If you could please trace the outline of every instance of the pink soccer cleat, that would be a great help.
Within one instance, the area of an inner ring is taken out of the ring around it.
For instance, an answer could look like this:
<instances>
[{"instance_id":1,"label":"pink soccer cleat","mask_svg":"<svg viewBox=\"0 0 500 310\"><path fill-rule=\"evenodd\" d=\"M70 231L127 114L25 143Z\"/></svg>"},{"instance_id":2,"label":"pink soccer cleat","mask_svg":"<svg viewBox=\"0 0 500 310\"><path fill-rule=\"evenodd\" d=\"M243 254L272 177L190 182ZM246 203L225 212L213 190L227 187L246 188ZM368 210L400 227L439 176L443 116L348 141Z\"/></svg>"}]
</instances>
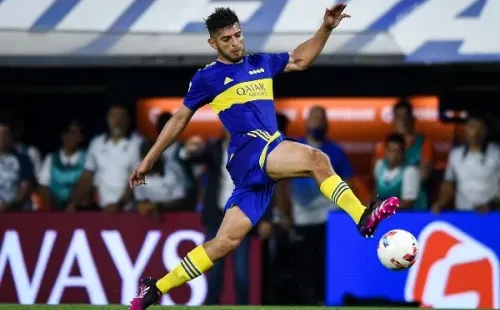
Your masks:
<instances>
[{"instance_id":1,"label":"pink soccer cleat","mask_svg":"<svg viewBox=\"0 0 500 310\"><path fill-rule=\"evenodd\" d=\"M378 197L375 197L370 204L370 205L364 212L358 224L358 230L362 236L367 237L372 237L381 221L390 217L391 215L396 213L396 211L399 206L399 199L395 197L391 197L383 201L379 200Z\"/></svg>"},{"instance_id":2,"label":"pink soccer cleat","mask_svg":"<svg viewBox=\"0 0 500 310\"><path fill-rule=\"evenodd\" d=\"M139 295L132 300L130 304L129 310L144 310L150 306L157 304L160 300L162 294L159 291L156 286L156 280L150 277L148 278L141 279L139 290Z\"/></svg>"}]
</instances>

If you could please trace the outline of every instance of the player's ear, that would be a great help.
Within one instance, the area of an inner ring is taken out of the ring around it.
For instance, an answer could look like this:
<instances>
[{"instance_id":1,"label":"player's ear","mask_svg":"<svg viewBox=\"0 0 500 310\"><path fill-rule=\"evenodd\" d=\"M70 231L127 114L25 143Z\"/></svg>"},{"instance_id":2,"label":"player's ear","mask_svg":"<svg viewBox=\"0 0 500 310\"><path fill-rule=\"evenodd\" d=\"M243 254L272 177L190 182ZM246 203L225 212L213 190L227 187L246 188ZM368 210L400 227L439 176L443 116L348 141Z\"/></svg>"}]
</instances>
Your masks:
<instances>
[{"instance_id":1,"label":"player's ear","mask_svg":"<svg viewBox=\"0 0 500 310\"><path fill-rule=\"evenodd\" d=\"M217 48L216 43L214 39L210 37L207 41L208 43L212 48L216 50Z\"/></svg>"}]
</instances>

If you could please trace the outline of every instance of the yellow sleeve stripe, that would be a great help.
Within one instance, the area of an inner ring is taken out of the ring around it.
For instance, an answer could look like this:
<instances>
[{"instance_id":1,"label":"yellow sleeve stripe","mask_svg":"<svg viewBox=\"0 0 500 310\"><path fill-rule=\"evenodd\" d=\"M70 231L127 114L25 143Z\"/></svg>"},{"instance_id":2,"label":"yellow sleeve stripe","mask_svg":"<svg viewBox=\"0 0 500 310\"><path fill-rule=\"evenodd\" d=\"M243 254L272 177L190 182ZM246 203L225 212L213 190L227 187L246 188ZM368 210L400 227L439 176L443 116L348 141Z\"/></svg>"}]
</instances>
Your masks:
<instances>
[{"instance_id":1,"label":"yellow sleeve stripe","mask_svg":"<svg viewBox=\"0 0 500 310\"><path fill-rule=\"evenodd\" d=\"M245 103L258 100L274 100L273 91L273 82L271 78L265 78L236 84L227 89L214 98L214 100L209 104L213 111L218 114L222 111L229 109L232 105Z\"/></svg>"}]
</instances>

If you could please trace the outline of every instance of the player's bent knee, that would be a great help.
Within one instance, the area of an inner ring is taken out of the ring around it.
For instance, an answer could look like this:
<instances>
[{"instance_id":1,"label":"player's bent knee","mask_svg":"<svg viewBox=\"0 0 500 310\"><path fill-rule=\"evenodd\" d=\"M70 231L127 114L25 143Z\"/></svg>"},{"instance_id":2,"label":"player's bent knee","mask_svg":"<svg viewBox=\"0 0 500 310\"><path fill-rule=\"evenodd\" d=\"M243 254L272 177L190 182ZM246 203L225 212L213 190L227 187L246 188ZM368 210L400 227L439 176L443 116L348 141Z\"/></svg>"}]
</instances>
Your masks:
<instances>
[{"instance_id":1,"label":"player's bent knee","mask_svg":"<svg viewBox=\"0 0 500 310\"><path fill-rule=\"evenodd\" d=\"M309 154L309 160L312 172L316 170L328 170L332 169L331 167L330 160L326 154L320 150L315 148L312 148Z\"/></svg>"}]
</instances>

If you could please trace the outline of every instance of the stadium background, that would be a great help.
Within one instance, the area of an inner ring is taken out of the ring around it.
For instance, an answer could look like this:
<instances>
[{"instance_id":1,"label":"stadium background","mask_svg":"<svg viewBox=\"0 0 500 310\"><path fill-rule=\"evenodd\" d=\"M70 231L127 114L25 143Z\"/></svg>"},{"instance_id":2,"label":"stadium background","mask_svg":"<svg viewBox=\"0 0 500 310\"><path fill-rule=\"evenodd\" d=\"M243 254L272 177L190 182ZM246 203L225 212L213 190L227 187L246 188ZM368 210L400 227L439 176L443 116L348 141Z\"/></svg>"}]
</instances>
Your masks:
<instances>
[{"instance_id":1,"label":"stadium background","mask_svg":"<svg viewBox=\"0 0 500 310\"><path fill-rule=\"evenodd\" d=\"M175 108L186 91L189 79L198 68L212 59L198 20L222 1L184 1L182 5L173 1L114 1L107 4L89 0L73 1L45 0L28 9L29 1L0 0L0 98L2 114L25 121L24 140L46 153L59 147L61 129L70 118L78 118L83 124L87 139L106 130L106 111L111 103L125 104L132 112L134 124L146 136L156 112L150 112L151 106ZM322 104L332 110L329 137L345 146L358 176L363 180L369 173L370 148L392 130L383 112L401 97L415 98L415 109L422 108L417 128L437 141L437 174L442 173L450 147L460 134L460 119L450 119L450 111L482 110L490 114L498 125L500 90L500 46L495 42L494 29L498 29L500 8L495 0L429 1L352 1L347 5L357 26L340 27L332 36L333 45L326 48L325 54L309 71L277 77L274 84L279 108L302 112L303 105ZM129 213L110 217L100 214L55 214L48 212L0 214L0 303L59 303L126 304L135 293L137 280L141 274L163 274L191 246L204 240L198 213L171 213L160 223ZM498 215L494 212L481 216L471 213L437 215L402 213L381 229L402 228L419 235L428 228L448 235L465 249L451 263L464 266L465 274L443 273L433 277L428 274L389 273L376 263L376 239L362 246L356 234L344 234L349 228L344 215L331 212L328 228L327 304L340 305L350 302L380 303L379 298L401 302L421 299L426 286L442 292L430 299L435 305L471 306L449 300L445 288L453 287L451 294L475 291L479 305L498 308L500 296L498 257L500 250ZM291 49L294 42L309 34L318 22L313 8L319 7L318 14L334 1L309 1L311 9L297 20L302 0L269 2L260 1L223 1L223 5L234 6L244 21L248 49L252 51L276 51L279 47ZM266 296L270 294L259 241L253 241L251 303L266 303ZM163 300L165 304L203 304L207 289L206 279L202 277ZM170 12L190 11L174 18L185 18L180 28L151 21L161 17L160 10L169 8ZM211 120L195 120L188 134L218 135L218 128ZM431 256L443 244L426 242L422 254ZM222 303L234 303L233 287L227 282ZM134 275L130 264L140 259L146 269ZM481 274L482 281L471 281L466 271ZM140 258L148 239L152 243L149 255ZM373 110L368 120L355 109ZM294 130L299 136L302 124L298 121ZM120 249L129 253L130 260L123 259ZM423 29L411 28L419 19ZM66 281L56 281L65 271ZM152 100L167 100L163 105Z\"/></svg>"}]
</instances>

